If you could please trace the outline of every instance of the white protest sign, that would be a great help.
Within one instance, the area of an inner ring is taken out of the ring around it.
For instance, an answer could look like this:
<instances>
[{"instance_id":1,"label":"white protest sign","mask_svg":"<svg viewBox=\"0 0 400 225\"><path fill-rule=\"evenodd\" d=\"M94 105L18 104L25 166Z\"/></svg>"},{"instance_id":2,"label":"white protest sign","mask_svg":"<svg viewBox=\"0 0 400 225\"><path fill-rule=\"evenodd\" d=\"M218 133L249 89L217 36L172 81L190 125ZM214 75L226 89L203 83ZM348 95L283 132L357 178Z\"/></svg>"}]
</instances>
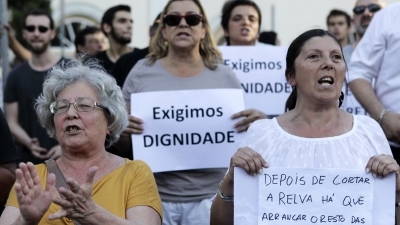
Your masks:
<instances>
[{"instance_id":1,"label":"white protest sign","mask_svg":"<svg viewBox=\"0 0 400 225\"><path fill-rule=\"evenodd\" d=\"M144 133L140 135L132 135L132 141L135 159L143 160L150 166L153 172L209 168L225 168L227 162L236 151L244 134L235 132L234 124L243 118L234 120L230 118L233 114L245 110L242 89L205 89L203 90L148 92L131 94L131 114L143 120Z\"/></svg>"},{"instance_id":2,"label":"white protest sign","mask_svg":"<svg viewBox=\"0 0 400 225\"><path fill-rule=\"evenodd\" d=\"M344 105L344 109L349 113L356 115L368 115L367 111L365 110L357 100L350 90L348 90L348 92L346 95L346 104Z\"/></svg>"},{"instance_id":3,"label":"white protest sign","mask_svg":"<svg viewBox=\"0 0 400 225\"><path fill-rule=\"evenodd\" d=\"M372 225L372 212L374 180L371 174L366 174L364 170L343 170L311 169L273 168L265 171L263 175L259 177L259 201L258 224L283 224L287 225L294 224L320 224L329 222L342 223L358 223L368 225Z\"/></svg>"},{"instance_id":4,"label":"white protest sign","mask_svg":"<svg viewBox=\"0 0 400 225\"><path fill-rule=\"evenodd\" d=\"M245 94L245 100L246 108L254 108L262 111L269 115L279 115L284 113L286 101L292 90L291 86L286 82L285 76L287 47L268 45L258 45L256 46L220 46L219 48L222 53L225 65L229 66L235 73L240 81Z\"/></svg>"},{"instance_id":5,"label":"white protest sign","mask_svg":"<svg viewBox=\"0 0 400 225\"><path fill-rule=\"evenodd\" d=\"M393 173L384 179L379 178L375 179L363 170L322 169L276 168L264 169L263 174L255 177L247 175L242 168L235 168L234 203L234 219L235 225L278 224L365 224L381 225L394 224L395 177Z\"/></svg>"},{"instance_id":6,"label":"white protest sign","mask_svg":"<svg viewBox=\"0 0 400 225\"><path fill-rule=\"evenodd\" d=\"M343 85L342 91L345 95L345 96L344 102L341 108L349 113L356 115L368 115L367 111L365 110L357 100L351 91L348 87L348 85Z\"/></svg>"}]
</instances>

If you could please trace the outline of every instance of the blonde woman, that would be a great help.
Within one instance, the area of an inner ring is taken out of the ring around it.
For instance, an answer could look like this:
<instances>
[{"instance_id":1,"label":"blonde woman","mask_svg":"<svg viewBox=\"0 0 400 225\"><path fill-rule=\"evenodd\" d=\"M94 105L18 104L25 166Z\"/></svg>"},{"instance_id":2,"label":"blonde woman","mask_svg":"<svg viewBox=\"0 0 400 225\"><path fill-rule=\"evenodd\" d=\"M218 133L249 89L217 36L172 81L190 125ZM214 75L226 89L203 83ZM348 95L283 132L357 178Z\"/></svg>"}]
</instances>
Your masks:
<instances>
[{"instance_id":1,"label":"blonde woman","mask_svg":"<svg viewBox=\"0 0 400 225\"><path fill-rule=\"evenodd\" d=\"M174 90L241 88L240 84L231 69L223 65L221 56L212 37L208 21L203 8L198 0L170 0L164 8L159 26L151 45L152 51L147 58L137 63L128 76L123 87L123 94L127 104L130 104L130 93ZM211 198L217 189L219 183L227 169L203 169L201 170L192 170L154 173L162 201L164 212L163 224L209 224ZM236 124L237 132L246 131L250 123L260 118L262 114L256 110L247 110L233 115L233 117L245 116L245 118ZM142 133L145 126L140 119L130 116L130 123L125 132L136 134Z\"/></svg>"}]
</instances>

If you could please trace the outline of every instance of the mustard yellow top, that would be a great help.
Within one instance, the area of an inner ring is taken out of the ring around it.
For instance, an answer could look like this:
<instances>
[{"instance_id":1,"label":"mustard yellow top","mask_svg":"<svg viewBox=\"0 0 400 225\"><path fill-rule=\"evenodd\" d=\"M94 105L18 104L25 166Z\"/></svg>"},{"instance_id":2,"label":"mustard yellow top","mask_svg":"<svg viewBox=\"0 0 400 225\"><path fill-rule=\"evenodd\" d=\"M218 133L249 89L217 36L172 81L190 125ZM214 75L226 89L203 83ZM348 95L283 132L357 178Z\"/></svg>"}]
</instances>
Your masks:
<instances>
[{"instance_id":1,"label":"mustard yellow top","mask_svg":"<svg viewBox=\"0 0 400 225\"><path fill-rule=\"evenodd\" d=\"M126 159L125 164L110 173L93 185L92 194L93 201L114 215L122 218L126 218L126 209L136 206L148 206L157 211L162 219L162 206L153 174L148 165L141 161L137 160L133 161ZM52 203L48 210L39 223L39 225L62 225L73 224L71 219L63 218L51 221L48 219L49 215L57 212L61 207L53 203ZM43 164L35 165L42 187L45 188L47 177L47 168L44 163ZM16 196L15 190L12 188L6 206L13 206L19 208Z\"/></svg>"}]
</instances>

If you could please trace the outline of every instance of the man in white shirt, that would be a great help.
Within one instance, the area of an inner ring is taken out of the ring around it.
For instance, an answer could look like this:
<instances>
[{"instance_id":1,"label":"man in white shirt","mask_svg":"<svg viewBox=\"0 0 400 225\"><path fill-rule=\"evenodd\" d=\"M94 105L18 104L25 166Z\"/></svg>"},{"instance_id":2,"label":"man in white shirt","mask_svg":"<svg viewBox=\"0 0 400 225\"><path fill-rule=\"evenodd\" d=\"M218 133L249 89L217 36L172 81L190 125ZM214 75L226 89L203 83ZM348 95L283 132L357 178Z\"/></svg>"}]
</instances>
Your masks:
<instances>
[{"instance_id":1,"label":"man in white shirt","mask_svg":"<svg viewBox=\"0 0 400 225\"><path fill-rule=\"evenodd\" d=\"M353 20L352 20L356 34L355 41L352 45L347 45L343 47L343 51L346 61L349 62L352 54L355 48L364 35L375 13L382 9L386 4L384 0L358 0L355 5L353 9Z\"/></svg>"},{"instance_id":2,"label":"man in white shirt","mask_svg":"<svg viewBox=\"0 0 400 225\"><path fill-rule=\"evenodd\" d=\"M386 136L390 142L391 148L395 159L400 163L400 68L399 64L400 60L400 3L396 3L376 13L362 39L353 53L349 67L349 87L357 99L372 117L377 120L382 127ZM375 85L373 88L370 81L375 80Z\"/></svg>"}]
</instances>

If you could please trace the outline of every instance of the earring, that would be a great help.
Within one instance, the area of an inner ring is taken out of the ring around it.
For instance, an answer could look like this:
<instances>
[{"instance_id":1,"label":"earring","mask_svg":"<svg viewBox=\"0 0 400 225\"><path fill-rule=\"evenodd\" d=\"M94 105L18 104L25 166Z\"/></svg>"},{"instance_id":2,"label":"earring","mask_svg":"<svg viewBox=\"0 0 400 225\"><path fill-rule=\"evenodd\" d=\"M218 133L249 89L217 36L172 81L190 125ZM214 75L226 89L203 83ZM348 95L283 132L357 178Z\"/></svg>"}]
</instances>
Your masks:
<instances>
[{"instance_id":1,"label":"earring","mask_svg":"<svg viewBox=\"0 0 400 225\"><path fill-rule=\"evenodd\" d=\"M342 105L344 100L344 94L342 90L340 97L339 98L339 109Z\"/></svg>"},{"instance_id":2,"label":"earring","mask_svg":"<svg viewBox=\"0 0 400 225\"><path fill-rule=\"evenodd\" d=\"M167 40L164 41L164 46L167 47L168 47L169 44Z\"/></svg>"}]
</instances>

